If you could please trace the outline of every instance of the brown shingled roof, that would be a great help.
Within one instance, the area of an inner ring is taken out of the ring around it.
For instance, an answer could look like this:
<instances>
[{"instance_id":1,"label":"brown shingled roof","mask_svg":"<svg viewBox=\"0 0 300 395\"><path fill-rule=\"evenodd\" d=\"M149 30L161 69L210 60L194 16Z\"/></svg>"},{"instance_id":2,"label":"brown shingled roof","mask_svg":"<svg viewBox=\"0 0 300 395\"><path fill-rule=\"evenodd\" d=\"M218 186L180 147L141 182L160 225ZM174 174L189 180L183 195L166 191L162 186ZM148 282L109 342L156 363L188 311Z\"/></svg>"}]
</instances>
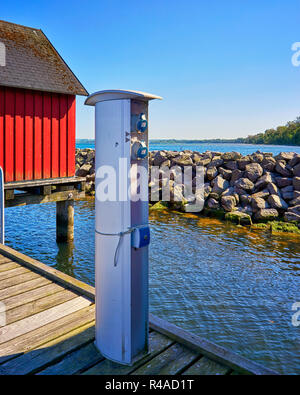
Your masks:
<instances>
[{"instance_id":1,"label":"brown shingled roof","mask_svg":"<svg viewBox=\"0 0 300 395\"><path fill-rule=\"evenodd\" d=\"M52 92L87 96L88 93L41 30L15 24L0 20L0 41L6 46L6 66L0 66L0 85L21 88Z\"/></svg>"}]
</instances>

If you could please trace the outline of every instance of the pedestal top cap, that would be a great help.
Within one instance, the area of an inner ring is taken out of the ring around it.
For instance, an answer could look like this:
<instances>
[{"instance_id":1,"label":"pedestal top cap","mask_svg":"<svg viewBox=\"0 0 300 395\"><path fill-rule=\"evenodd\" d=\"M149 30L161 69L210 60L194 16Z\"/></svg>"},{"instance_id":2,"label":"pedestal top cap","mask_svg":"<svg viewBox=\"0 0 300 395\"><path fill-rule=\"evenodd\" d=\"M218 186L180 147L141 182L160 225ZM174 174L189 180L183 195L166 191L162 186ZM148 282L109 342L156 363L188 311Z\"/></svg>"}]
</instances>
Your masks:
<instances>
[{"instance_id":1,"label":"pedestal top cap","mask_svg":"<svg viewBox=\"0 0 300 395\"><path fill-rule=\"evenodd\" d=\"M155 99L159 99L162 100L162 97L143 92L130 90L102 90L104 91L99 91L92 94L86 99L85 104L87 105L94 106L97 102L114 100L129 99L134 99L143 101L147 101Z\"/></svg>"}]
</instances>

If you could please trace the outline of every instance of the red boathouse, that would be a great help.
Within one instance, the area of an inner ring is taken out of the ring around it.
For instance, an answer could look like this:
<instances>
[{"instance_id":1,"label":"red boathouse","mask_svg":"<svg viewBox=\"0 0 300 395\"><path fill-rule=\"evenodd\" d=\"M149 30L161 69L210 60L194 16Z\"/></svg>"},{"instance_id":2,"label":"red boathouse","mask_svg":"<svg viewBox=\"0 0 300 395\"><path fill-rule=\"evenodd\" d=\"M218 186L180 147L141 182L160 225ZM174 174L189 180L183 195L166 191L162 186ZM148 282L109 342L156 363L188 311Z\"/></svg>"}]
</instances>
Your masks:
<instances>
[{"instance_id":1,"label":"red boathouse","mask_svg":"<svg viewBox=\"0 0 300 395\"><path fill-rule=\"evenodd\" d=\"M55 49L41 30L0 21L0 42L5 51L5 64L0 64L0 166L4 169L5 182L45 179L63 177L71 177L75 175L75 141L76 119L76 95L88 96L88 93Z\"/></svg>"}]
</instances>

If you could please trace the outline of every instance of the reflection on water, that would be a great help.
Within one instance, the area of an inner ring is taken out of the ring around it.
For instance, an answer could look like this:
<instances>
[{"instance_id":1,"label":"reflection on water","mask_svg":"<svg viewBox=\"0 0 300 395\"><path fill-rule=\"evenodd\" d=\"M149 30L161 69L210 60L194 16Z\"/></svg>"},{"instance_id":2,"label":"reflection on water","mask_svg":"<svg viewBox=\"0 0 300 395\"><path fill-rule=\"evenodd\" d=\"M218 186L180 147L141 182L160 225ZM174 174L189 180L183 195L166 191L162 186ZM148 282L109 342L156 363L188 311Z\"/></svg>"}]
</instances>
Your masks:
<instances>
[{"instance_id":1,"label":"reflection on water","mask_svg":"<svg viewBox=\"0 0 300 395\"><path fill-rule=\"evenodd\" d=\"M152 238L150 257L150 297L151 311L157 315L256 361L284 373L300 373L300 327L293 327L291 321L293 312L291 308L293 303L300 300L299 286L300 282L300 236L272 234L261 232L251 232L245 227L240 228L215 219L201 218L193 214L185 215L172 212L156 212L150 214ZM56 244L55 239L55 204L47 204L18 208L6 209L6 232L7 244L62 271L94 285L94 203L90 200L75 203L75 243Z\"/></svg>"},{"instance_id":2,"label":"reflection on water","mask_svg":"<svg viewBox=\"0 0 300 395\"><path fill-rule=\"evenodd\" d=\"M58 270L63 272L71 276L75 277L74 270L74 262L75 258L74 249L75 249L74 242L69 242L67 243L57 243L58 251L56 257L56 267Z\"/></svg>"}]
</instances>

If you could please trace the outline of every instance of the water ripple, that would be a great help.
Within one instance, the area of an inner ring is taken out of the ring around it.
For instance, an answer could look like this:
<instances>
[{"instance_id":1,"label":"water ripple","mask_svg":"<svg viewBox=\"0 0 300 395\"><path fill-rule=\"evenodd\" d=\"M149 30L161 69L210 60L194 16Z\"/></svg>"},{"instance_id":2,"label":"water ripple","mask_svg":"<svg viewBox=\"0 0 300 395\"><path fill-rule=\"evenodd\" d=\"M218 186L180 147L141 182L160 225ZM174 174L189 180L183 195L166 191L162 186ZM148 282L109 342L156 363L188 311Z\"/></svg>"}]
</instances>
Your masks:
<instances>
[{"instance_id":1,"label":"water ripple","mask_svg":"<svg viewBox=\"0 0 300 395\"><path fill-rule=\"evenodd\" d=\"M284 373L300 373L300 327L293 327L291 323L292 312L291 307L293 303L300 300L300 237L284 235L274 235L262 232L255 233L214 219L200 218L194 215L184 215L173 213L153 213L150 217L152 243L150 251L150 297L151 311L159 316L261 363ZM73 243L59 245L55 241L55 204L47 204L18 208L6 209L6 234L7 244L66 273L94 285L94 205L91 200L76 202L75 213L75 239Z\"/></svg>"}]
</instances>

